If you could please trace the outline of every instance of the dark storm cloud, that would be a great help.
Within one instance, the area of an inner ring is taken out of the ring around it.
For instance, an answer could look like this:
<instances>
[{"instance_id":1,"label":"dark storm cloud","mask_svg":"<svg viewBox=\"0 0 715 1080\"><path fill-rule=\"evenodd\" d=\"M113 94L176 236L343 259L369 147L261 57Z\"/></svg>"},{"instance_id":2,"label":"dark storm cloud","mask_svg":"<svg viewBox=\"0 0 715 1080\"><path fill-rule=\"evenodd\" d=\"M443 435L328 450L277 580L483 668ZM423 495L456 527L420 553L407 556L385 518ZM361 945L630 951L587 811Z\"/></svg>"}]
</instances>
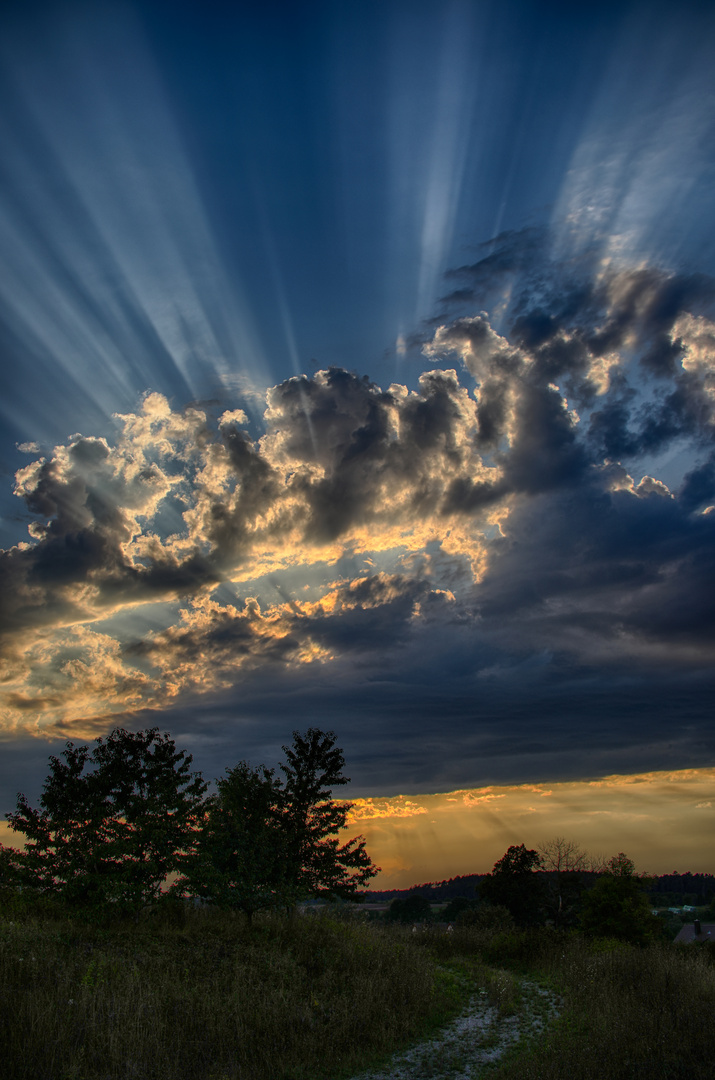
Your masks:
<instances>
[{"instance_id":1,"label":"dark storm cloud","mask_svg":"<svg viewBox=\"0 0 715 1080\"><path fill-rule=\"evenodd\" d=\"M265 545L297 544L308 549L342 540L363 527L389 533L394 523L405 528L451 510L454 486L486 475L469 434L474 425L474 406L453 372L434 371L423 376L419 395L398 387L388 393L350 373L335 369L313 377L291 379L269 392L265 437L256 445L226 413L218 433L209 431L203 414L194 409L173 415L160 395L149 395L139 416L124 417L125 431L115 447L102 440L81 438L18 473L18 491L30 511L41 519L32 526L33 543L2 552L0 570L4 575L4 628L16 632L25 624L44 625L96 615L120 605L192 593L214 584L260 556ZM148 527L170 496L183 501L182 539L161 537Z\"/></svg>"},{"instance_id":2,"label":"dark storm cloud","mask_svg":"<svg viewBox=\"0 0 715 1080\"><path fill-rule=\"evenodd\" d=\"M18 473L18 492L35 518L30 543L3 553L8 711L20 728L44 711L48 730L64 730L70 708L89 723L118 710L168 706L177 718L185 696L217 702L241 689L240 717L278 725L281 711L313 716L334 707L360 719L362 740L374 724L415 735L415 754L404 748L397 772L406 784L473 783L475 755L506 781L548 759L565 774L578 771L580 729L604 766L618 752L636 768L651 767L665 752L674 718L690 724L678 745L684 765L697 746L712 754L704 729L715 643L710 597L715 590L714 540L715 328L709 318L714 292L708 279L598 263L593 255L561 264L550 254L545 233L501 237L481 261L458 272L469 285L471 313L456 310L436 328L422 350L433 369L421 375L418 392L396 383L385 388L339 367L285 380L267 391L263 436L251 439L242 410L226 411L215 423L197 406L176 412L160 394L148 394L137 412L120 417L116 441L79 436ZM159 600L185 602L147 632L125 621L120 642L109 620ZM425 760L438 716L454 743ZM679 473L662 478L655 452L677 458ZM496 765L511 739L520 747L508 768ZM375 771L375 760L357 741L353 752ZM661 704L683 691L682 707L668 713ZM464 755L464 774L446 759Z\"/></svg>"},{"instance_id":3,"label":"dark storm cloud","mask_svg":"<svg viewBox=\"0 0 715 1080\"><path fill-rule=\"evenodd\" d=\"M695 509L715 502L715 450L703 464L698 465L685 476L679 494L680 503L687 509Z\"/></svg>"},{"instance_id":4,"label":"dark storm cloud","mask_svg":"<svg viewBox=\"0 0 715 1080\"><path fill-rule=\"evenodd\" d=\"M269 393L267 452L294 470L289 487L304 500L308 515L304 534L307 541L330 542L354 526L378 525L396 512L406 521L440 512L445 502L445 481L469 481L483 471L469 436L474 426L474 407L453 372L434 371L421 376L419 395L397 385L386 392L348 372L333 369L312 379L291 379Z\"/></svg>"},{"instance_id":5,"label":"dark storm cloud","mask_svg":"<svg viewBox=\"0 0 715 1080\"><path fill-rule=\"evenodd\" d=\"M707 446L713 439L713 371L713 331L711 319L715 310L715 281L705 275L671 273L655 268L628 269L611 262L604 266L601 245L576 257L558 259L553 253L553 239L547 230L530 229L520 234L510 233L492 242L494 249L476 263L453 272L471 285L467 290L471 306L500 307L499 323L507 339L529 359L529 382L539 387L558 381L574 407L588 411L589 433L594 446L587 448L594 459L618 459L662 451L679 438L689 438ZM496 392L488 379L481 379L479 408L487 414L503 400L503 379L497 383ZM464 290L446 299L452 307L464 306ZM453 335L459 319L451 323ZM603 382L610 383L604 395Z\"/></svg>"},{"instance_id":6,"label":"dark storm cloud","mask_svg":"<svg viewBox=\"0 0 715 1080\"><path fill-rule=\"evenodd\" d=\"M708 598L715 584L715 515L689 515L676 500L655 490L634 496L628 489L605 494L601 485L593 484L573 493L522 507L511 516L507 536L494 550L489 574L479 594L482 617L490 622L498 639L514 648L540 640L546 647L569 650L580 636L584 652L615 668L636 663L639 668L660 665L708 666L712 663L715 627Z\"/></svg>"},{"instance_id":7,"label":"dark storm cloud","mask_svg":"<svg viewBox=\"0 0 715 1080\"><path fill-rule=\"evenodd\" d=\"M409 651L385 653L366 666L363 655L345 654L332 665L320 668L320 678L307 666L273 667L269 681L256 669L248 672L239 689L173 705L169 715L172 731L179 744L195 751L196 763L208 777L218 776L239 757L275 765L291 730L312 724L336 731L353 782L345 797L443 791L489 783L517 783L529 780L580 779L611 774L705 766L714 760L715 739L707 703L715 690L712 672L611 670L572 663L567 656L540 654L529 661L502 656L511 666L476 669L500 652L475 635L475 627L439 622L439 633L427 626L416 630ZM162 714L144 712L131 719L136 728L162 723Z\"/></svg>"},{"instance_id":8,"label":"dark storm cloud","mask_svg":"<svg viewBox=\"0 0 715 1080\"><path fill-rule=\"evenodd\" d=\"M595 356L624 345L635 333L642 362L657 374L674 374L679 353L668 336L681 313L712 314L715 303L715 281L705 274L673 272L657 267L630 267L604 257L603 237L594 236L591 245L575 254L559 251L554 232L545 227L534 227L506 233L478 246L482 256L475 262L447 272L445 279L463 282L462 287L442 297L447 310L466 305L472 310L493 311L506 300L506 312L499 317L502 325L509 324L509 340L534 351L552 344L563 330L575 331ZM664 357L659 358L658 348L664 349Z\"/></svg>"},{"instance_id":9,"label":"dark storm cloud","mask_svg":"<svg viewBox=\"0 0 715 1080\"><path fill-rule=\"evenodd\" d=\"M22 492L29 510L45 519L32 525L33 545L24 544L0 553L1 636L13 636L28 626L48 626L90 619L102 610L166 596L191 594L206 584L220 581L216 570L195 546L182 558L156 545L147 566L127 559L123 546L132 540L131 492L114 490L109 480L111 469L98 470L104 475L91 477L97 463L106 461L110 453L104 445L100 453L86 451L95 441L82 440L72 445L62 461L42 462ZM138 472L131 486L151 492L158 478L151 466Z\"/></svg>"},{"instance_id":10,"label":"dark storm cloud","mask_svg":"<svg viewBox=\"0 0 715 1080\"><path fill-rule=\"evenodd\" d=\"M269 665L298 665L316 660L325 662L340 654L371 656L406 645L413 635L416 607L433 622L445 617L445 607L453 598L444 592L431 589L428 581L381 573L340 585L313 603L292 601L263 613L256 599L250 598L241 610L231 605L198 604L192 612L186 612L182 624L125 647L125 658L146 660L166 673L167 686L183 686L188 675L194 688L220 685L220 680L240 666L244 672Z\"/></svg>"},{"instance_id":11,"label":"dark storm cloud","mask_svg":"<svg viewBox=\"0 0 715 1080\"><path fill-rule=\"evenodd\" d=\"M220 580L253 557L260 544L295 541L310 548L350 539L356 529L379 530L458 515L470 516L500 502L509 507L508 539L517 535L519 520L534 512L530 497L555 498L538 508L568 553L580 523L561 521L564 491L580 490L569 505L579 504L579 522L589 521L591 508L613 523L613 558L628 546L619 531L619 503L652 530L654 517L644 509L652 492L603 470L604 461L631 457L689 435L704 443L712 437L712 333L703 319L683 314L681 304L669 303L665 322L658 294L681 295L656 275L639 273L633 278L621 273L582 302L583 325L574 327L578 311L570 307L568 321L542 309L517 316L512 342L494 332L485 317L461 318L439 329L427 350L430 358L457 353L477 383L476 400L471 400L453 372L436 370L422 376L419 395L398 386L383 391L368 380L338 369L286 381L269 392L265 438L255 444L227 413L216 436L196 409L178 416L155 394L148 399L142 417L127 417L124 441L112 449L104 440L81 438L20 473L18 488L31 512L42 518L31 530L36 543L3 553L7 628L69 620L123 603L170 595L189 595ZM648 398L629 384L634 374L612 349L614 336L638 356L653 323L666 327L683 363L658 381L658 395ZM655 528L681 529L684 546L695 533L687 515L698 492L707 493L708 465L685 480L683 508L656 484L651 498L667 506ZM181 543L166 542L143 526L170 493L183 498L185 534ZM571 413L553 378L564 379L590 411L586 424ZM493 545L486 592L500 564L501 541ZM599 343L609 335L609 367L598 369L605 354Z\"/></svg>"},{"instance_id":12,"label":"dark storm cloud","mask_svg":"<svg viewBox=\"0 0 715 1080\"><path fill-rule=\"evenodd\" d=\"M483 259L453 275L471 283L470 303L486 306L499 290L512 293L501 323L511 327L498 339L485 317L459 317L439 328L428 350L432 358L458 352L475 380L482 439L486 434L502 464L504 490L533 497L512 502L501 536L491 544L488 571L475 594L482 621L508 652L540 642L552 649L582 649L607 665L656 663L706 665L712 663L713 619L706 598L713 590L714 513L702 514L713 498L712 454L683 477L679 491L645 475L640 482L628 475L646 455L689 443L691 455L712 445L715 429L715 354L712 323L708 320L715 298L715 283L703 276L597 266L589 255L561 264L548 253L548 235L531 229L522 236L507 234ZM564 394L581 415L573 424L564 405ZM460 305L464 290L448 299Z\"/></svg>"}]
</instances>

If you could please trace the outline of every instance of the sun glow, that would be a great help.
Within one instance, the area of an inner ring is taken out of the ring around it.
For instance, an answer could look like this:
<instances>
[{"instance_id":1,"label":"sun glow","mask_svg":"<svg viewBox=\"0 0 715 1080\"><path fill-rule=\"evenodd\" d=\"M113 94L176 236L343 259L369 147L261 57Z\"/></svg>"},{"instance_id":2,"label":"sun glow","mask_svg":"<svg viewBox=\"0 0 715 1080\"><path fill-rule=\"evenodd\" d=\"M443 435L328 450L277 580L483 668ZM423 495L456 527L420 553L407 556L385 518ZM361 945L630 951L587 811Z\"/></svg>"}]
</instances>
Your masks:
<instances>
[{"instance_id":1,"label":"sun glow","mask_svg":"<svg viewBox=\"0 0 715 1080\"><path fill-rule=\"evenodd\" d=\"M486 873L510 845L524 843L529 849L560 835L573 839L593 856L609 856L624 849L642 871L665 874L674 870L713 873L711 839L715 820L715 768L611 776L587 781L495 786L436 794L355 799L349 820L350 827L364 835L373 861L383 869L373 884L374 889L405 888L418 883L474 873Z\"/></svg>"}]
</instances>

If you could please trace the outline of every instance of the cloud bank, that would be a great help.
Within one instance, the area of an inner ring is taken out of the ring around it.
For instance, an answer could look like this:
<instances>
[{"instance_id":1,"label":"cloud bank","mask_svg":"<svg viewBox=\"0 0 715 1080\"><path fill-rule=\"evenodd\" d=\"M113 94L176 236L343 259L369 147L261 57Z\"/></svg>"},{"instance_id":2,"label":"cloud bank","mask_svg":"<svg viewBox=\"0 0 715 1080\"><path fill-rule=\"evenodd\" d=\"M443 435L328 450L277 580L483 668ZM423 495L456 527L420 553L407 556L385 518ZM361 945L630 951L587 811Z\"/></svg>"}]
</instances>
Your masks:
<instances>
[{"instance_id":1,"label":"cloud bank","mask_svg":"<svg viewBox=\"0 0 715 1080\"><path fill-rule=\"evenodd\" d=\"M216 417L196 405L178 409L159 393L147 392L135 412L117 416L113 438L78 434L17 472L16 491L31 518L30 539L0 554L3 731L10 733L93 731L141 709L188 709L190 701L252 702L253 717L270 710L258 687L279 688L310 711L311 689L349 712L361 693L362 707L389 716L400 700L424 736L446 723L455 753L476 754L475 742L508 706L523 750L519 695L534 700L540 735L560 713L581 714L587 739L609 726L603 746L619 746L624 730L614 711L596 721L610 688L641 703L628 714L633 742L645 742L639 715L652 700L652 743L662 743L674 719L662 702L680 700L694 733L687 752L713 756L705 731L714 652L715 486L715 285L708 279L646 266L624 267L597 250L560 262L550 253L545 232L532 230L493 241L477 262L452 272L442 315L420 339L423 372L413 390L397 382L385 388L338 367L286 380L266 391L263 431L254 434L239 400ZM418 673L433 678L433 693L426 696ZM381 740L366 717L365 740Z\"/></svg>"}]
</instances>

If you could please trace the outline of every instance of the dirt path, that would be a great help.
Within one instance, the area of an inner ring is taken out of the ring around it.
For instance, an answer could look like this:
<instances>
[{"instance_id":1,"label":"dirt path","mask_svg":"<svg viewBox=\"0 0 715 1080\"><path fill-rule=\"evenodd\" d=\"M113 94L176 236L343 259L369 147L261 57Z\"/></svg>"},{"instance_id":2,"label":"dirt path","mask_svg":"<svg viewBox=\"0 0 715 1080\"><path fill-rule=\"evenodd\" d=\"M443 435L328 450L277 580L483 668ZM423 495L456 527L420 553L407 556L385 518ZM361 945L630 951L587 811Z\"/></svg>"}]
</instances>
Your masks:
<instances>
[{"instance_id":1,"label":"dirt path","mask_svg":"<svg viewBox=\"0 0 715 1080\"><path fill-rule=\"evenodd\" d=\"M351 1080L474 1080L483 1074L483 1067L497 1061L507 1049L523 1038L537 1034L560 1012L561 1002L556 995L525 979L521 983L521 1002L515 1014L500 1017L497 1008L487 1002L486 990L477 991L470 999L467 1009L433 1038L395 1056L386 1067L361 1073Z\"/></svg>"}]
</instances>

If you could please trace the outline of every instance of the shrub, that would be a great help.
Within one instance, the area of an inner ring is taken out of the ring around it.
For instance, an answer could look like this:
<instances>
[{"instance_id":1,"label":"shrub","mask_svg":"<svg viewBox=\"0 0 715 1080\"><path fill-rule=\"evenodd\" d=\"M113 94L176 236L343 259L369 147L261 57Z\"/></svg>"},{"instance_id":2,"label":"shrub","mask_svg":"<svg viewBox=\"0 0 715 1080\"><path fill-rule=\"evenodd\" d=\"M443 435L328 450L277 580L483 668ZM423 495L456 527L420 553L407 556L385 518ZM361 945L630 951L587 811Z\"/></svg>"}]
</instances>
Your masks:
<instances>
[{"instance_id":1,"label":"shrub","mask_svg":"<svg viewBox=\"0 0 715 1080\"><path fill-rule=\"evenodd\" d=\"M508 909L501 905L483 904L461 911L457 918L457 924L462 927L472 927L479 930L491 933L509 930L516 926L513 917Z\"/></svg>"}]
</instances>

